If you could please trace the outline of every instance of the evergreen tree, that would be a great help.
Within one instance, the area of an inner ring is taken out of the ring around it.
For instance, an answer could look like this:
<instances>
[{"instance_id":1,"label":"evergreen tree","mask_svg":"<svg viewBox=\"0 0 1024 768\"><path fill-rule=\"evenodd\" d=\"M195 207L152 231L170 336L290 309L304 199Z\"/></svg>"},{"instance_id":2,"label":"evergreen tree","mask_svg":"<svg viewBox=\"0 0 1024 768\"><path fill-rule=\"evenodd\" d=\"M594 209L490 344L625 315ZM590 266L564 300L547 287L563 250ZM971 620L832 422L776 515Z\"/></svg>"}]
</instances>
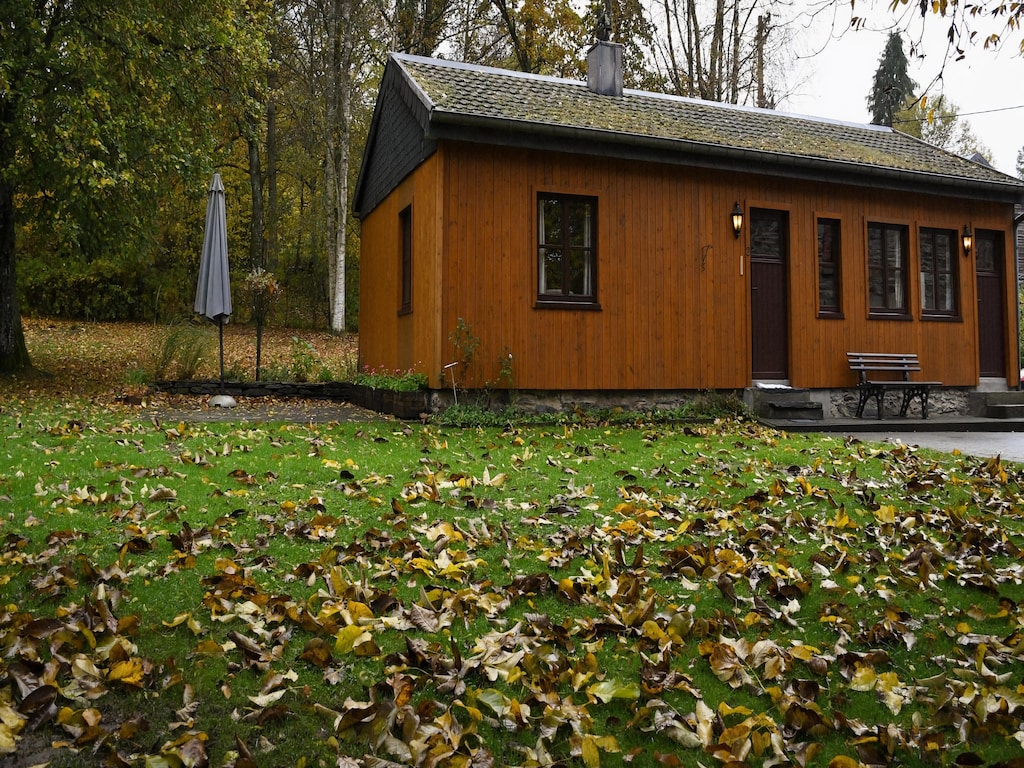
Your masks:
<instances>
[{"instance_id":1,"label":"evergreen tree","mask_svg":"<svg viewBox=\"0 0 1024 768\"><path fill-rule=\"evenodd\" d=\"M1018 152L1016 160L1016 171L1017 175L1020 179L1024 180L1024 146Z\"/></svg>"},{"instance_id":2,"label":"evergreen tree","mask_svg":"<svg viewBox=\"0 0 1024 768\"><path fill-rule=\"evenodd\" d=\"M874 124L892 126L895 114L903 108L912 98L916 84L908 75L908 61L904 52L902 38L899 32L891 32L875 73L871 92L866 100L872 117L870 121Z\"/></svg>"}]
</instances>

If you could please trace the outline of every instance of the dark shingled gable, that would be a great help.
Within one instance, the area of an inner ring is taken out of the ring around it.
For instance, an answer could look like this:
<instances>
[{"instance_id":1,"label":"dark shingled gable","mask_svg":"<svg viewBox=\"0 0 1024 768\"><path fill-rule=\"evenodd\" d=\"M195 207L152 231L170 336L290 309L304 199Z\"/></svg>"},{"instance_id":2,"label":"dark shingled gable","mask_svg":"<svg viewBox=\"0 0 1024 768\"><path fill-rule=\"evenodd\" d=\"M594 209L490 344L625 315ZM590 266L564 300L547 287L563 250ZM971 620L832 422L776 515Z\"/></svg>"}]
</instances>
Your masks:
<instances>
[{"instance_id":1,"label":"dark shingled gable","mask_svg":"<svg viewBox=\"0 0 1024 768\"><path fill-rule=\"evenodd\" d=\"M427 115L429 140L450 139L529 146L661 162L689 164L757 173L903 189L909 191L1005 201L1024 201L1024 182L886 127L855 124L627 89L621 97L596 94L581 82L393 53L388 68L398 67Z\"/></svg>"}]
</instances>

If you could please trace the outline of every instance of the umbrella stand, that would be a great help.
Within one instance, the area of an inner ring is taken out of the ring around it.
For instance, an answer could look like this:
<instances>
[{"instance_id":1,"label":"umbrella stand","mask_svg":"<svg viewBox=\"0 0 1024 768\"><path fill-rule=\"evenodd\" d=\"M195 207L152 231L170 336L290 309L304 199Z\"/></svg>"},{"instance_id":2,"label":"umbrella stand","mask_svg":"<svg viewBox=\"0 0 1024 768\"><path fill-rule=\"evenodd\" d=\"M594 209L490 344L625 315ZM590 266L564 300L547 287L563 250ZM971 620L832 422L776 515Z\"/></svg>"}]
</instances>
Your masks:
<instances>
[{"instance_id":1,"label":"umbrella stand","mask_svg":"<svg viewBox=\"0 0 1024 768\"><path fill-rule=\"evenodd\" d=\"M223 333L224 319L224 315L218 315L217 319L219 340L219 394L210 399L209 404L216 407L234 407L238 404L232 396L225 394L224 349Z\"/></svg>"}]
</instances>

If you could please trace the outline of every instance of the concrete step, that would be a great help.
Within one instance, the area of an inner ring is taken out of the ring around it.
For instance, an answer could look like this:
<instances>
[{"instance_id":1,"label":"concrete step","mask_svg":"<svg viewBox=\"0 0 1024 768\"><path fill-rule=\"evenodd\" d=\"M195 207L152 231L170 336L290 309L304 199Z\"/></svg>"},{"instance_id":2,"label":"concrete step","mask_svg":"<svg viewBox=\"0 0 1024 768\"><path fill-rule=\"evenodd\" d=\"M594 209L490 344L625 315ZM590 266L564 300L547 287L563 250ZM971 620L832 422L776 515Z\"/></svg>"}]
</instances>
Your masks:
<instances>
[{"instance_id":1,"label":"concrete step","mask_svg":"<svg viewBox=\"0 0 1024 768\"><path fill-rule=\"evenodd\" d=\"M759 415L771 419L802 420L812 420L819 421L823 419L823 409L821 403L808 400L799 401L786 399L777 402L774 397L770 399L762 399L760 402Z\"/></svg>"},{"instance_id":2,"label":"concrete step","mask_svg":"<svg viewBox=\"0 0 1024 768\"><path fill-rule=\"evenodd\" d=\"M986 409L986 414L989 418L1012 419L1020 419L1024 418L1024 402L1016 403L990 403Z\"/></svg>"},{"instance_id":3,"label":"concrete step","mask_svg":"<svg viewBox=\"0 0 1024 768\"><path fill-rule=\"evenodd\" d=\"M968 394L968 411L969 415L988 418L1009 419L1017 419L1024 418L1024 391L1014 390L1006 391L976 391Z\"/></svg>"},{"instance_id":4,"label":"concrete step","mask_svg":"<svg viewBox=\"0 0 1024 768\"><path fill-rule=\"evenodd\" d=\"M977 393L983 395L986 402L991 405L998 404L1024 404L1024 391L1012 390L1007 391Z\"/></svg>"}]
</instances>

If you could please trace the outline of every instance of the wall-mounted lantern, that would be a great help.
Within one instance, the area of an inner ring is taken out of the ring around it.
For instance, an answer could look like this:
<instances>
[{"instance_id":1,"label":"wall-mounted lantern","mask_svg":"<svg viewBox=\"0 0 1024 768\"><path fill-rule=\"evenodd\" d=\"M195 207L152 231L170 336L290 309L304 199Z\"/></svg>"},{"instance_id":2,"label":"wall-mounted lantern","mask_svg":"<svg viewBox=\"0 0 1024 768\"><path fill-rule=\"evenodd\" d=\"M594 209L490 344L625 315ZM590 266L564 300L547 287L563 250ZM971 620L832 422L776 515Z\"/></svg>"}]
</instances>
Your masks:
<instances>
[{"instance_id":1,"label":"wall-mounted lantern","mask_svg":"<svg viewBox=\"0 0 1024 768\"><path fill-rule=\"evenodd\" d=\"M968 257L972 248L973 238L971 231L968 225L965 224L962 235L962 242L965 257Z\"/></svg>"},{"instance_id":2,"label":"wall-mounted lantern","mask_svg":"<svg viewBox=\"0 0 1024 768\"><path fill-rule=\"evenodd\" d=\"M731 213L732 229L733 227L734 236L738 239L741 232L743 221L743 212L738 202L736 202Z\"/></svg>"}]
</instances>

